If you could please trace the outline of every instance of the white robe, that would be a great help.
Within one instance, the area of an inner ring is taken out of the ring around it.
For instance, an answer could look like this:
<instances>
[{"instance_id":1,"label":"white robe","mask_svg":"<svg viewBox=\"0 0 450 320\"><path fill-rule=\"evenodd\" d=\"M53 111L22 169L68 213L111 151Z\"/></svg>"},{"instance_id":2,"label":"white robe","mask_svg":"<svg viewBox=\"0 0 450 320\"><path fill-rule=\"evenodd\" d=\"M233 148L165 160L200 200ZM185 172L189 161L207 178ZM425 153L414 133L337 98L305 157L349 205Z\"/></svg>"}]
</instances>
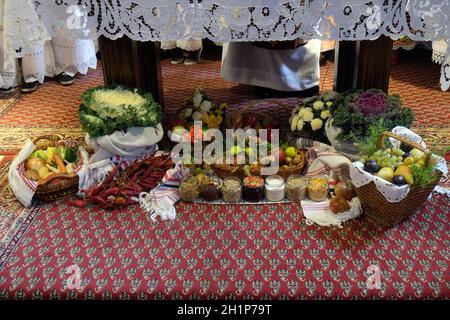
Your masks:
<instances>
[{"instance_id":1,"label":"white robe","mask_svg":"<svg viewBox=\"0 0 450 320\"><path fill-rule=\"evenodd\" d=\"M2 32L0 40L0 87L4 88L13 87L19 84L22 79L26 82L38 81L42 83L45 77L52 77L63 72L73 76L77 73L86 74L89 68L95 69L97 65L96 52L93 40L67 40L62 37L54 37L51 41L47 31L40 21L30 1L0 0L0 31ZM18 58L22 59L22 70L19 70ZM21 48L20 53L16 53L17 48Z\"/></svg>"},{"instance_id":2,"label":"white robe","mask_svg":"<svg viewBox=\"0 0 450 320\"><path fill-rule=\"evenodd\" d=\"M244 84L264 87L282 91L301 91L319 85L320 73L320 68L319 64L321 45L320 40L311 40L305 45L295 49L277 50L262 49L246 42L236 42L224 44L222 59L221 76L227 80Z\"/></svg>"}]
</instances>

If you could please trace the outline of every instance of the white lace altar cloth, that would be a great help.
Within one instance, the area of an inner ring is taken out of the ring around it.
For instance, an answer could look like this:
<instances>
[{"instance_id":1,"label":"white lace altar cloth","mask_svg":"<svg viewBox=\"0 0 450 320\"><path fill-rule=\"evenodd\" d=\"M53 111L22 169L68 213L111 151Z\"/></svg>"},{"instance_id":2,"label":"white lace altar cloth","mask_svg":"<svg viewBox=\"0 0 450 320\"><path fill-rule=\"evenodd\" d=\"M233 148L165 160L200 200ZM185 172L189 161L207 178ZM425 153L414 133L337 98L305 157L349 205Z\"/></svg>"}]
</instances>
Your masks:
<instances>
[{"instance_id":1,"label":"white lace altar cloth","mask_svg":"<svg viewBox=\"0 0 450 320\"><path fill-rule=\"evenodd\" d=\"M375 39L384 34L394 39L404 36L414 40L450 40L450 0L298 0L294 1L284 0L64 0L34 0L37 9L50 33L61 32L76 38L96 38L101 35L114 39L125 35L135 40L144 41L178 40L190 37L198 39L205 38L220 42L239 41L256 41L285 40L298 38L309 39L361 40ZM442 64L441 75L442 90L447 90L450 86L450 49L448 49Z\"/></svg>"}]
</instances>

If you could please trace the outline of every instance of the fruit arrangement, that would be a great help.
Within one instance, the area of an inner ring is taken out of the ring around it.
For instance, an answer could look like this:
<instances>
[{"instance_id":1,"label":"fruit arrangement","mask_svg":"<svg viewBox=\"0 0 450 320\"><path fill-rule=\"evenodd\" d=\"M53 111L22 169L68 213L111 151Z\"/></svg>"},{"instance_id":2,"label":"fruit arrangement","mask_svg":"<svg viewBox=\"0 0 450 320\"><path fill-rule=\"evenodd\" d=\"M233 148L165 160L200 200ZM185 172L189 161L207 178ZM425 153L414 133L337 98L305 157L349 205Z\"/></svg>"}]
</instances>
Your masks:
<instances>
[{"instance_id":1,"label":"fruit arrangement","mask_svg":"<svg viewBox=\"0 0 450 320\"><path fill-rule=\"evenodd\" d=\"M356 195L355 189L353 185L349 179L345 181L339 181L336 183L334 191L335 195L330 201L329 206L330 210L335 214L337 214L348 211L350 208L349 201L351 201Z\"/></svg>"},{"instance_id":2,"label":"fruit arrangement","mask_svg":"<svg viewBox=\"0 0 450 320\"><path fill-rule=\"evenodd\" d=\"M62 147L49 147L45 150L41 149L34 152L28 157L25 163L25 169L24 176L27 178L40 184L45 183L49 178L59 174L66 174L75 176L76 175L75 171L78 158L77 154L74 148L61 146Z\"/></svg>"},{"instance_id":3,"label":"fruit arrangement","mask_svg":"<svg viewBox=\"0 0 450 320\"><path fill-rule=\"evenodd\" d=\"M364 163L364 170L381 178L398 186L401 186L406 184L410 185L414 185L414 180L413 169L423 169L426 165L426 154L419 149L407 147L406 145L401 145L399 149L394 147L375 151L372 155L363 157L361 158L361 162Z\"/></svg>"},{"instance_id":4,"label":"fruit arrangement","mask_svg":"<svg viewBox=\"0 0 450 320\"><path fill-rule=\"evenodd\" d=\"M273 150L269 156L260 159L256 162L250 165L250 171L251 175L260 175L260 171L262 167L266 166L270 166L272 162L278 162L279 168L277 174L281 176L286 179L293 173L300 174L304 167L306 162L305 156L306 154L306 150L298 150L294 147L284 143L282 143L277 149Z\"/></svg>"}]
</instances>

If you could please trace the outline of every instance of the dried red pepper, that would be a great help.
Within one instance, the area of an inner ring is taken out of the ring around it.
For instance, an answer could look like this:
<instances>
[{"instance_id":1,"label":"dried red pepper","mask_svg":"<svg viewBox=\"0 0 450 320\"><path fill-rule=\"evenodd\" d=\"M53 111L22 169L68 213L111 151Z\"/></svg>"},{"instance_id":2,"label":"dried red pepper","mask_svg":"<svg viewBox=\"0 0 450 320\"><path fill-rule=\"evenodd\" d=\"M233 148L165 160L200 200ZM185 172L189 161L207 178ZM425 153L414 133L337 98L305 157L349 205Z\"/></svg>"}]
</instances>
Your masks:
<instances>
[{"instance_id":1,"label":"dried red pepper","mask_svg":"<svg viewBox=\"0 0 450 320\"><path fill-rule=\"evenodd\" d=\"M123 161L118 165L109 173L104 182L85 191L85 196L84 201L80 199L68 202L70 206L83 207L89 204L98 206L105 209L113 209L130 205L137 202L135 200L139 193L144 192L148 192L157 187L167 170L173 167L173 163L169 154L160 156L149 156L141 160L138 160L132 163L119 173L121 166L127 164Z\"/></svg>"}]
</instances>

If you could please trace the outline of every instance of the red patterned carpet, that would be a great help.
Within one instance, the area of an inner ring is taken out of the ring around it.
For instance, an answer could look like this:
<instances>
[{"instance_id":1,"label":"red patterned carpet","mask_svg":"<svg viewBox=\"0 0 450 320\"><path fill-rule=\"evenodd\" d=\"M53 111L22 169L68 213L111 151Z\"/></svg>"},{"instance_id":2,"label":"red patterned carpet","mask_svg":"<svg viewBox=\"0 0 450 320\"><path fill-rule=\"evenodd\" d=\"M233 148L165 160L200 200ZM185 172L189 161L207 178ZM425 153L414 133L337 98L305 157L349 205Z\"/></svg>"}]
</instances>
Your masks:
<instances>
[{"instance_id":1,"label":"red patterned carpet","mask_svg":"<svg viewBox=\"0 0 450 320\"><path fill-rule=\"evenodd\" d=\"M448 273L450 234L448 226L449 208L443 205L443 196L435 196L422 211L398 226L386 231L378 230L368 221L364 219L347 224L343 229L308 226L302 222L302 215L297 205L232 206L178 205L178 216L174 222L151 222L143 211L130 209L126 212L85 211L68 207L62 203L45 206L39 211L31 214L31 225L18 246L0 269L0 298L116 299L153 298L290 298L385 298L392 299L449 297L449 280ZM66 282L69 276L65 271L70 265L78 265L81 271L81 291L66 289ZM367 289L367 268L371 265L379 266L381 273L381 289Z\"/></svg>"},{"instance_id":2,"label":"red patterned carpet","mask_svg":"<svg viewBox=\"0 0 450 320\"><path fill-rule=\"evenodd\" d=\"M170 222L154 222L138 207L119 212L74 209L61 202L46 205L36 204L30 209L21 208L7 187L7 165L11 160L11 154L5 157L5 150L17 150L27 136L58 132L68 136L82 137L77 118L80 92L103 81L101 71L97 70L84 77L80 77L75 85L64 89L51 80L29 96L11 96L0 107L0 267L0 299L101 299L246 298L303 299L330 298L359 299L380 298L399 299L450 298L449 262L450 258L449 199L444 195L434 195L419 212L403 223L389 230L378 229L368 220L364 218L345 224L341 229L309 226L304 223L301 208L292 204L238 207L177 204L177 220ZM407 57L394 67L391 76L391 93L400 93L405 103L416 111L420 128L429 141L448 146L450 93L439 91L439 67L420 57ZM164 60L163 71L166 107L174 114L196 87L201 86L217 101L224 101L234 104L254 98L250 88L223 81L219 74L220 62L206 59L201 64L194 66L173 66ZM81 291L67 288L67 267L78 266L81 274ZM366 284L369 265L379 266L381 285L379 289L368 289ZM332 88L332 63L322 67L322 89Z\"/></svg>"}]
</instances>

